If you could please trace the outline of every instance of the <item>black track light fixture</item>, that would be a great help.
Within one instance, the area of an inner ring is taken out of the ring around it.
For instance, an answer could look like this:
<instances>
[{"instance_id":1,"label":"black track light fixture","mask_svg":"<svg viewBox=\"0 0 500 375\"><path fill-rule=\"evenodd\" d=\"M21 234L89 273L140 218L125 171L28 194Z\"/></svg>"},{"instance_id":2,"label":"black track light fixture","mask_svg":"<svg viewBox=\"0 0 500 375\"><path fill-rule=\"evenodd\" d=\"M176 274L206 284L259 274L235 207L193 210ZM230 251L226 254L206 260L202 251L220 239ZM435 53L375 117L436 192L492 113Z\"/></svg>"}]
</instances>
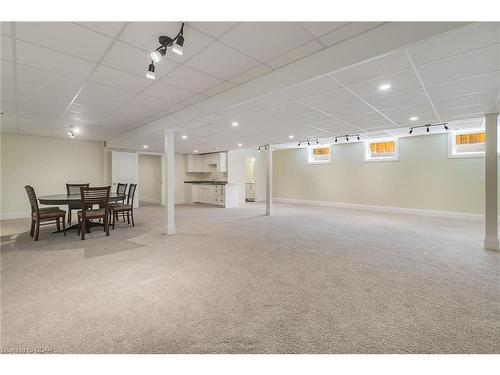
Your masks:
<instances>
[{"instance_id":1,"label":"black track light fixture","mask_svg":"<svg viewBox=\"0 0 500 375\"><path fill-rule=\"evenodd\" d=\"M338 141L337 137L335 137L335 143L339 142Z\"/></svg>"},{"instance_id":2,"label":"black track light fixture","mask_svg":"<svg viewBox=\"0 0 500 375\"><path fill-rule=\"evenodd\" d=\"M320 140L316 139L316 144L319 145L319 141Z\"/></svg>"},{"instance_id":3,"label":"black track light fixture","mask_svg":"<svg viewBox=\"0 0 500 375\"><path fill-rule=\"evenodd\" d=\"M300 147L302 142L300 142L302 141L298 142L298 147Z\"/></svg>"},{"instance_id":4,"label":"black track light fixture","mask_svg":"<svg viewBox=\"0 0 500 375\"><path fill-rule=\"evenodd\" d=\"M349 139L348 135L345 136L347 143L349 140Z\"/></svg>"},{"instance_id":5,"label":"black track light fixture","mask_svg":"<svg viewBox=\"0 0 500 375\"><path fill-rule=\"evenodd\" d=\"M409 133L410 134L414 133L413 132L413 128L410 128Z\"/></svg>"},{"instance_id":6,"label":"black track light fixture","mask_svg":"<svg viewBox=\"0 0 500 375\"><path fill-rule=\"evenodd\" d=\"M357 136L357 140L359 141L360 140L360 136L358 134Z\"/></svg>"},{"instance_id":7,"label":"black track light fixture","mask_svg":"<svg viewBox=\"0 0 500 375\"><path fill-rule=\"evenodd\" d=\"M449 129L446 123L444 125L443 123L444 126L444 128L447 132Z\"/></svg>"},{"instance_id":8,"label":"black track light fixture","mask_svg":"<svg viewBox=\"0 0 500 375\"><path fill-rule=\"evenodd\" d=\"M429 125L427 125L426 128L426 132L429 133L430 131Z\"/></svg>"},{"instance_id":9,"label":"black track light fixture","mask_svg":"<svg viewBox=\"0 0 500 375\"><path fill-rule=\"evenodd\" d=\"M150 63L146 77L149 79L155 79L154 68L154 63L158 63L167 52L168 48L172 47L171 48L172 52L178 55L183 55L183 48L184 40L183 33L184 23L182 23L181 27L177 35L173 38L166 36L160 36L158 40L160 45L156 50L150 53L150 56L152 60L151 65Z\"/></svg>"},{"instance_id":10,"label":"black track light fixture","mask_svg":"<svg viewBox=\"0 0 500 375\"><path fill-rule=\"evenodd\" d=\"M307 143L309 147L310 145L310 143L308 139Z\"/></svg>"}]
</instances>

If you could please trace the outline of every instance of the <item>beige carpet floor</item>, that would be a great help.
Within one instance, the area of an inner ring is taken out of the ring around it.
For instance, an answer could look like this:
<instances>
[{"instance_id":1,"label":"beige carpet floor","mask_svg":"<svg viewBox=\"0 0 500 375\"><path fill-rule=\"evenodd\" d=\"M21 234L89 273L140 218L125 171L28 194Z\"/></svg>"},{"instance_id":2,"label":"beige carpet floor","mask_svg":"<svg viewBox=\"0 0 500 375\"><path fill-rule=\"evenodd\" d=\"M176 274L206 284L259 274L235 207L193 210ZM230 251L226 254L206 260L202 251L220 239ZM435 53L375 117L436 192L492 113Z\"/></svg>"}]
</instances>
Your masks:
<instances>
[{"instance_id":1,"label":"beige carpet floor","mask_svg":"<svg viewBox=\"0 0 500 375\"><path fill-rule=\"evenodd\" d=\"M55 353L500 353L500 254L483 250L483 224L477 222L351 210L278 204L272 217L263 217L264 207L259 204L248 204L242 208L226 209L202 206L177 206L176 219L178 233L173 236L162 235L163 208L147 205L138 210L135 229L121 223L109 238L96 229L82 242L73 231L67 237L50 233L52 228L43 228L38 244L29 238L27 219L2 221L1 252L1 346L3 351L37 347L51 348Z\"/></svg>"}]
</instances>

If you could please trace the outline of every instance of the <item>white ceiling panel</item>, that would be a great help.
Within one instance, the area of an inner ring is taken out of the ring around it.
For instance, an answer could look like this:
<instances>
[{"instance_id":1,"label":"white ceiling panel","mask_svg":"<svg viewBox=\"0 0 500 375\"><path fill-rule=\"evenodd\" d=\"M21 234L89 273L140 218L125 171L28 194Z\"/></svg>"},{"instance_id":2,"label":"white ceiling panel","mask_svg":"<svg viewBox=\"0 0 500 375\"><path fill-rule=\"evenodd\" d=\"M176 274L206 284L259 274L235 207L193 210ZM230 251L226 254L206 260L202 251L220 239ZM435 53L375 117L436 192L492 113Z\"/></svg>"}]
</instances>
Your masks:
<instances>
[{"instance_id":1,"label":"white ceiling panel","mask_svg":"<svg viewBox=\"0 0 500 375\"><path fill-rule=\"evenodd\" d=\"M365 100L367 100L382 97L399 93L406 91L422 88L422 87L413 69L388 75L352 85L348 87ZM383 84L390 84L391 88L386 91L380 91L379 86Z\"/></svg>"},{"instance_id":2,"label":"white ceiling panel","mask_svg":"<svg viewBox=\"0 0 500 375\"><path fill-rule=\"evenodd\" d=\"M491 91L476 93L458 96L443 100L434 102L438 111L459 107L479 105L483 103L494 103L499 96L499 90L491 90Z\"/></svg>"},{"instance_id":3,"label":"white ceiling panel","mask_svg":"<svg viewBox=\"0 0 500 375\"><path fill-rule=\"evenodd\" d=\"M12 38L1 34L0 38L1 52L1 56L2 62L5 61L12 61L13 59L13 49Z\"/></svg>"},{"instance_id":4,"label":"white ceiling panel","mask_svg":"<svg viewBox=\"0 0 500 375\"><path fill-rule=\"evenodd\" d=\"M138 48L126 44L119 41L117 41L103 60L103 64L111 68L115 68L141 77L141 79L144 77L149 65L151 61L151 58L148 53ZM177 66L177 64L167 59L162 59L159 63L155 65L155 74L157 79L159 79Z\"/></svg>"},{"instance_id":5,"label":"white ceiling panel","mask_svg":"<svg viewBox=\"0 0 500 375\"><path fill-rule=\"evenodd\" d=\"M222 79L230 79L238 76L260 64L257 61L248 57L241 53L219 42L216 42L208 48L204 50L186 62L186 65L207 73Z\"/></svg>"},{"instance_id":6,"label":"white ceiling panel","mask_svg":"<svg viewBox=\"0 0 500 375\"><path fill-rule=\"evenodd\" d=\"M379 120L363 122L362 124L355 124L358 126L367 131L372 131L378 129L388 129L393 128L395 127L394 123L384 118Z\"/></svg>"},{"instance_id":7,"label":"white ceiling panel","mask_svg":"<svg viewBox=\"0 0 500 375\"><path fill-rule=\"evenodd\" d=\"M77 102L80 102L85 99L92 99L98 102L101 100L107 100L115 102L122 103L127 101L131 99L135 94L132 92L111 87L95 83L90 82L85 85L77 99Z\"/></svg>"},{"instance_id":8,"label":"white ceiling panel","mask_svg":"<svg viewBox=\"0 0 500 375\"><path fill-rule=\"evenodd\" d=\"M198 120L207 123L213 123L221 121L225 118L224 117L222 114L216 113L211 113L196 119Z\"/></svg>"},{"instance_id":9,"label":"white ceiling panel","mask_svg":"<svg viewBox=\"0 0 500 375\"><path fill-rule=\"evenodd\" d=\"M12 33L11 27L12 27L11 22L0 22L0 26L1 34L7 35L11 35Z\"/></svg>"},{"instance_id":10,"label":"white ceiling panel","mask_svg":"<svg viewBox=\"0 0 500 375\"><path fill-rule=\"evenodd\" d=\"M448 120L465 118L472 117L482 116L486 113L490 113L494 111L495 107L495 103L485 103L477 105L463 107L459 107L441 111L440 114L443 120Z\"/></svg>"},{"instance_id":11,"label":"white ceiling panel","mask_svg":"<svg viewBox=\"0 0 500 375\"><path fill-rule=\"evenodd\" d=\"M239 24L223 35L220 40L233 48L241 51L259 61L264 62L271 60L312 40L314 38L300 26L300 24L293 22L259 22L257 23L249 22Z\"/></svg>"},{"instance_id":12,"label":"white ceiling panel","mask_svg":"<svg viewBox=\"0 0 500 375\"><path fill-rule=\"evenodd\" d=\"M99 32L107 35L111 37L116 37L122 28L125 23L123 22L80 22L79 24Z\"/></svg>"},{"instance_id":13,"label":"white ceiling panel","mask_svg":"<svg viewBox=\"0 0 500 375\"><path fill-rule=\"evenodd\" d=\"M337 89L342 86L334 79L329 75L320 77L298 84L282 90L284 94L296 99L299 99L305 97L310 96Z\"/></svg>"},{"instance_id":14,"label":"white ceiling panel","mask_svg":"<svg viewBox=\"0 0 500 375\"><path fill-rule=\"evenodd\" d=\"M330 119L325 121L317 123L316 122L313 126L317 129L323 130L333 134L334 135L347 134L360 132L359 128L347 122L340 119Z\"/></svg>"},{"instance_id":15,"label":"white ceiling panel","mask_svg":"<svg viewBox=\"0 0 500 375\"><path fill-rule=\"evenodd\" d=\"M332 31L337 29L348 24L348 22L302 22L302 25L310 32L316 37L318 37Z\"/></svg>"},{"instance_id":16,"label":"white ceiling panel","mask_svg":"<svg viewBox=\"0 0 500 375\"><path fill-rule=\"evenodd\" d=\"M305 44L281 55L276 58L271 60L266 63L270 66L274 69L276 69L310 55L324 48L322 44L316 40L312 40L312 41Z\"/></svg>"},{"instance_id":17,"label":"white ceiling panel","mask_svg":"<svg viewBox=\"0 0 500 375\"><path fill-rule=\"evenodd\" d=\"M331 117L322 113L317 111L313 111L313 112L306 113L301 115L290 117L287 119L304 124L311 124L323 121L329 120Z\"/></svg>"},{"instance_id":18,"label":"white ceiling panel","mask_svg":"<svg viewBox=\"0 0 500 375\"><path fill-rule=\"evenodd\" d=\"M241 84L261 76L268 73L272 71L272 69L267 66L263 64L262 64L244 73L243 74L231 79L231 83L232 82L236 84Z\"/></svg>"},{"instance_id":19,"label":"white ceiling panel","mask_svg":"<svg viewBox=\"0 0 500 375\"><path fill-rule=\"evenodd\" d=\"M424 105L429 103L427 98L423 89L417 89L415 90L407 91L399 94L391 95L369 100L368 102L372 105L379 110L383 110L401 107L411 105Z\"/></svg>"},{"instance_id":20,"label":"white ceiling panel","mask_svg":"<svg viewBox=\"0 0 500 375\"><path fill-rule=\"evenodd\" d=\"M74 79L85 79L91 72L95 65L94 63L41 47L18 40L16 41L17 54L17 62L26 65L56 73L66 75Z\"/></svg>"},{"instance_id":21,"label":"white ceiling panel","mask_svg":"<svg viewBox=\"0 0 500 375\"><path fill-rule=\"evenodd\" d=\"M11 62L3 60L0 60L1 76L3 78L15 79L14 78L14 64Z\"/></svg>"},{"instance_id":22,"label":"white ceiling panel","mask_svg":"<svg viewBox=\"0 0 500 375\"><path fill-rule=\"evenodd\" d=\"M269 118L279 118L290 117L311 112L311 108L310 107L298 102L287 102L280 105L278 105L267 110L269 114Z\"/></svg>"},{"instance_id":23,"label":"white ceiling panel","mask_svg":"<svg viewBox=\"0 0 500 375\"><path fill-rule=\"evenodd\" d=\"M435 122L440 120L437 118L430 105L424 105L422 106L406 106L399 108L384 110L382 113L400 126L407 126L416 125L424 123ZM410 120L410 118L413 118L417 116L417 120Z\"/></svg>"},{"instance_id":24,"label":"white ceiling panel","mask_svg":"<svg viewBox=\"0 0 500 375\"><path fill-rule=\"evenodd\" d=\"M353 103L359 101L359 99L344 88L340 88L335 90L301 99L303 103L310 105L317 109L324 110L329 109L333 107Z\"/></svg>"},{"instance_id":25,"label":"white ceiling panel","mask_svg":"<svg viewBox=\"0 0 500 375\"><path fill-rule=\"evenodd\" d=\"M285 96L278 93L273 92L256 98L246 102L246 104L253 108L258 109L263 109L272 107L280 105L285 103L291 100L290 98Z\"/></svg>"},{"instance_id":26,"label":"white ceiling panel","mask_svg":"<svg viewBox=\"0 0 500 375\"><path fill-rule=\"evenodd\" d=\"M18 22L16 25L16 37L23 40L61 52L76 56L86 60L98 61L112 42L112 38L103 35L95 32L76 24L68 22Z\"/></svg>"},{"instance_id":27,"label":"white ceiling panel","mask_svg":"<svg viewBox=\"0 0 500 375\"><path fill-rule=\"evenodd\" d=\"M417 67L425 85L435 85L472 76L498 71L500 68L500 44L495 45L479 49L460 55Z\"/></svg>"},{"instance_id":28,"label":"white ceiling panel","mask_svg":"<svg viewBox=\"0 0 500 375\"><path fill-rule=\"evenodd\" d=\"M218 38L219 37L237 24L237 22L190 22L189 24L195 28L209 35L214 38Z\"/></svg>"},{"instance_id":29,"label":"white ceiling panel","mask_svg":"<svg viewBox=\"0 0 500 375\"><path fill-rule=\"evenodd\" d=\"M412 68L413 67L403 51L398 51L373 60L359 64L343 70L334 73L333 75L344 84L348 85L373 79L379 77L395 73Z\"/></svg>"},{"instance_id":30,"label":"white ceiling panel","mask_svg":"<svg viewBox=\"0 0 500 375\"><path fill-rule=\"evenodd\" d=\"M156 97L174 103L178 103L196 94L193 93L193 92L182 89L162 83L163 82L156 82L151 86L144 90L143 94L149 96Z\"/></svg>"},{"instance_id":31,"label":"white ceiling panel","mask_svg":"<svg viewBox=\"0 0 500 375\"><path fill-rule=\"evenodd\" d=\"M335 29L319 38L321 42L328 46L334 45L361 34L370 30L382 24L383 23L377 22L352 22Z\"/></svg>"},{"instance_id":32,"label":"white ceiling panel","mask_svg":"<svg viewBox=\"0 0 500 375\"><path fill-rule=\"evenodd\" d=\"M84 81L84 78L80 76L69 76L55 72L43 70L20 64L16 64L18 80L23 82L27 82L41 85L52 88L55 90L61 90L66 91L68 90L76 92L80 88Z\"/></svg>"},{"instance_id":33,"label":"white ceiling panel","mask_svg":"<svg viewBox=\"0 0 500 375\"><path fill-rule=\"evenodd\" d=\"M494 90L500 90L500 71L494 72L449 82L439 85L428 87L427 89L431 97L435 101L439 101L447 98L479 92Z\"/></svg>"},{"instance_id":34,"label":"white ceiling panel","mask_svg":"<svg viewBox=\"0 0 500 375\"><path fill-rule=\"evenodd\" d=\"M219 84L223 81L222 80L207 74L185 66L179 66L161 79L161 82L195 92L202 92Z\"/></svg>"},{"instance_id":35,"label":"white ceiling panel","mask_svg":"<svg viewBox=\"0 0 500 375\"><path fill-rule=\"evenodd\" d=\"M428 41L418 44L408 49L415 63L420 65L439 60L445 58L461 54L465 52L487 46L500 43L500 23L494 22L488 22L486 23L481 23L466 27L457 31L451 32L439 37L433 38Z\"/></svg>"},{"instance_id":36,"label":"white ceiling panel","mask_svg":"<svg viewBox=\"0 0 500 375\"><path fill-rule=\"evenodd\" d=\"M204 94L208 95L209 96L213 96L219 94L228 90L236 86L236 85L230 82L226 81L224 81L224 82L205 91Z\"/></svg>"},{"instance_id":37,"label":"white ceiling panel","mask_svg":"<svg viewBox=\"0 0 500 375\"><path fill-rule=\"evenodd\" d=\"M173 102L154 97L139 94L132 99L131 104L147 108L151 108L156 110L163 111L167 112L170 107L175 103Z\"/></svg>"},{"instance_id":38,"label":"white ceiling panel","mask_svg":"<svg viewBox=\"0 0 500 375\"><path fill-rule=\"evenodd\" d=\"M203 126L207 125L207 123L202 121L194 120L192 120L187 122L179 124L175 129L183 130L187 130L192 129L199 128Z\"/></svg>"},{"instance_id":39,"label":"white ceiling panel","mask_svg":"<svg viewBox=\"0 0 500 375\"><path fill-rule=\"evenodd\" d=\"M114 69L104 66L99 66L93 74L90 81L104 85L110 86L116 88L133 92L138 92L143 90L151 84L151 80Z\"/></svg>"}]
</instances>

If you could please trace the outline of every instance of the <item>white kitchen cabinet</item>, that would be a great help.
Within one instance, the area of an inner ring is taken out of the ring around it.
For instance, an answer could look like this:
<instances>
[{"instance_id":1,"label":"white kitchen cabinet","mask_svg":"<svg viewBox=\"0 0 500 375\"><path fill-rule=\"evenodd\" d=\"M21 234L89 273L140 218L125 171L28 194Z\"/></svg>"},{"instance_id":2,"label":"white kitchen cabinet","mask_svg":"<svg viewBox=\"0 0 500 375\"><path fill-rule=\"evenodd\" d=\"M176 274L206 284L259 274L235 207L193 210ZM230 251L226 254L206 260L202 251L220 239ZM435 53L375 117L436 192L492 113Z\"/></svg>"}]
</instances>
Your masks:
<instances>
[{"instance_id":1,"label":"white kitchen cabinet","mask_svg":"<svg viewBox=\"0 0 500 375\"><path fill-rule=\"evenodd\" d=\"M209 172L211 171L211 167L209 164L210 154L203 154L205 155L200 155L201 159L201 172Z\"/></svg>"},{"instance_id":2,"label":"white kitchen cabinet","mask_svg":"<svg viewBox=\"0 0 500 375\"><path fill-rule=\"evenodd\" d=\"M217 158L217 171L220 172L227 172L227 153L225 152L219 152Z\"/></svg>"},{"instance_id":3,"label":"white kitchen cabinet","mask_svg":"<svg viewBox=\"0 0 500 375\"><path fill-rule=\"evenodd\" d=\"M255 183L248 183L248 181L245 185L245 197L246 201L249 201L254 202L255 200Z\"/></svg>"},{"instance_id":4,"label":"white kitchen cabinet","mask_svg":"<svg viewBox=\"0 0 500 375\"><path fill-rule=\"evenodd\" d=\"M192 183L186 183L186 189L191 190L186 193L186 203L190 204L195 203L203 203L216 205L224 207L238 207L238 186L235 184L214 184Z\"/></svg>"},{"instance_id":5,"label":"white kitchen cabinet","mask_svg":"<svg viewBox=\"0 0 500 375\"><path fill-rule=\"evenodd\" d=\"M202 164L201 155L186 155L186 172L202 172Z\"/></svg>"},{"instance_id":6,"label":"white kitchen cabinet","mask_svg":"<svg viewBox=\"0 0 500 375\"><path fill-rule=\"evenodd\" d=\"M227 155L224 151L219 153L215 153L199 155L186 155L186 172L192 173L195 172L202 172L206 173L211 172L215 169L219 172L227 172Z\"/></svg>"}]
</instances>

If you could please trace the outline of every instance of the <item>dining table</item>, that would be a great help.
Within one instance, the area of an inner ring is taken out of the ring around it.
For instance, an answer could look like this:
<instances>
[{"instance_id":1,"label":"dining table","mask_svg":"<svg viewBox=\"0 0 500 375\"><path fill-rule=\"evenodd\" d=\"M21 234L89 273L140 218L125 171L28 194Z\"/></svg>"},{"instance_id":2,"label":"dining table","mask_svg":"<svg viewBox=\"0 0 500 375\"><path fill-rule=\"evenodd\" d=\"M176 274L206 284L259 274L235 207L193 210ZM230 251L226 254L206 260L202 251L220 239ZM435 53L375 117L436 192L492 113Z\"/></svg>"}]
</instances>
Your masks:
<instances>
[{"instance_id":1,"label":"dining table","mask_svg":"<svg viewBox=\"0 0 500 375\"><path fill-rule=\"evenodd\" d=\"M39 196L38 199L39 203L45 205L49 205L64 206L69 204L81 202L81 193L75 194L58 194ZM121 201L127 198L125 194L118 194L115 192L110 192L109 202L114 202ZM87 230L89 231L91 227L101 226L101 228L104 224L99 222L95 222L90 220L87 223ZM67 230L78 229L78 224L74 224L65 229ZM57 230L52 233L62 232L61 230Z\"/></svg>"}]
</instances>

